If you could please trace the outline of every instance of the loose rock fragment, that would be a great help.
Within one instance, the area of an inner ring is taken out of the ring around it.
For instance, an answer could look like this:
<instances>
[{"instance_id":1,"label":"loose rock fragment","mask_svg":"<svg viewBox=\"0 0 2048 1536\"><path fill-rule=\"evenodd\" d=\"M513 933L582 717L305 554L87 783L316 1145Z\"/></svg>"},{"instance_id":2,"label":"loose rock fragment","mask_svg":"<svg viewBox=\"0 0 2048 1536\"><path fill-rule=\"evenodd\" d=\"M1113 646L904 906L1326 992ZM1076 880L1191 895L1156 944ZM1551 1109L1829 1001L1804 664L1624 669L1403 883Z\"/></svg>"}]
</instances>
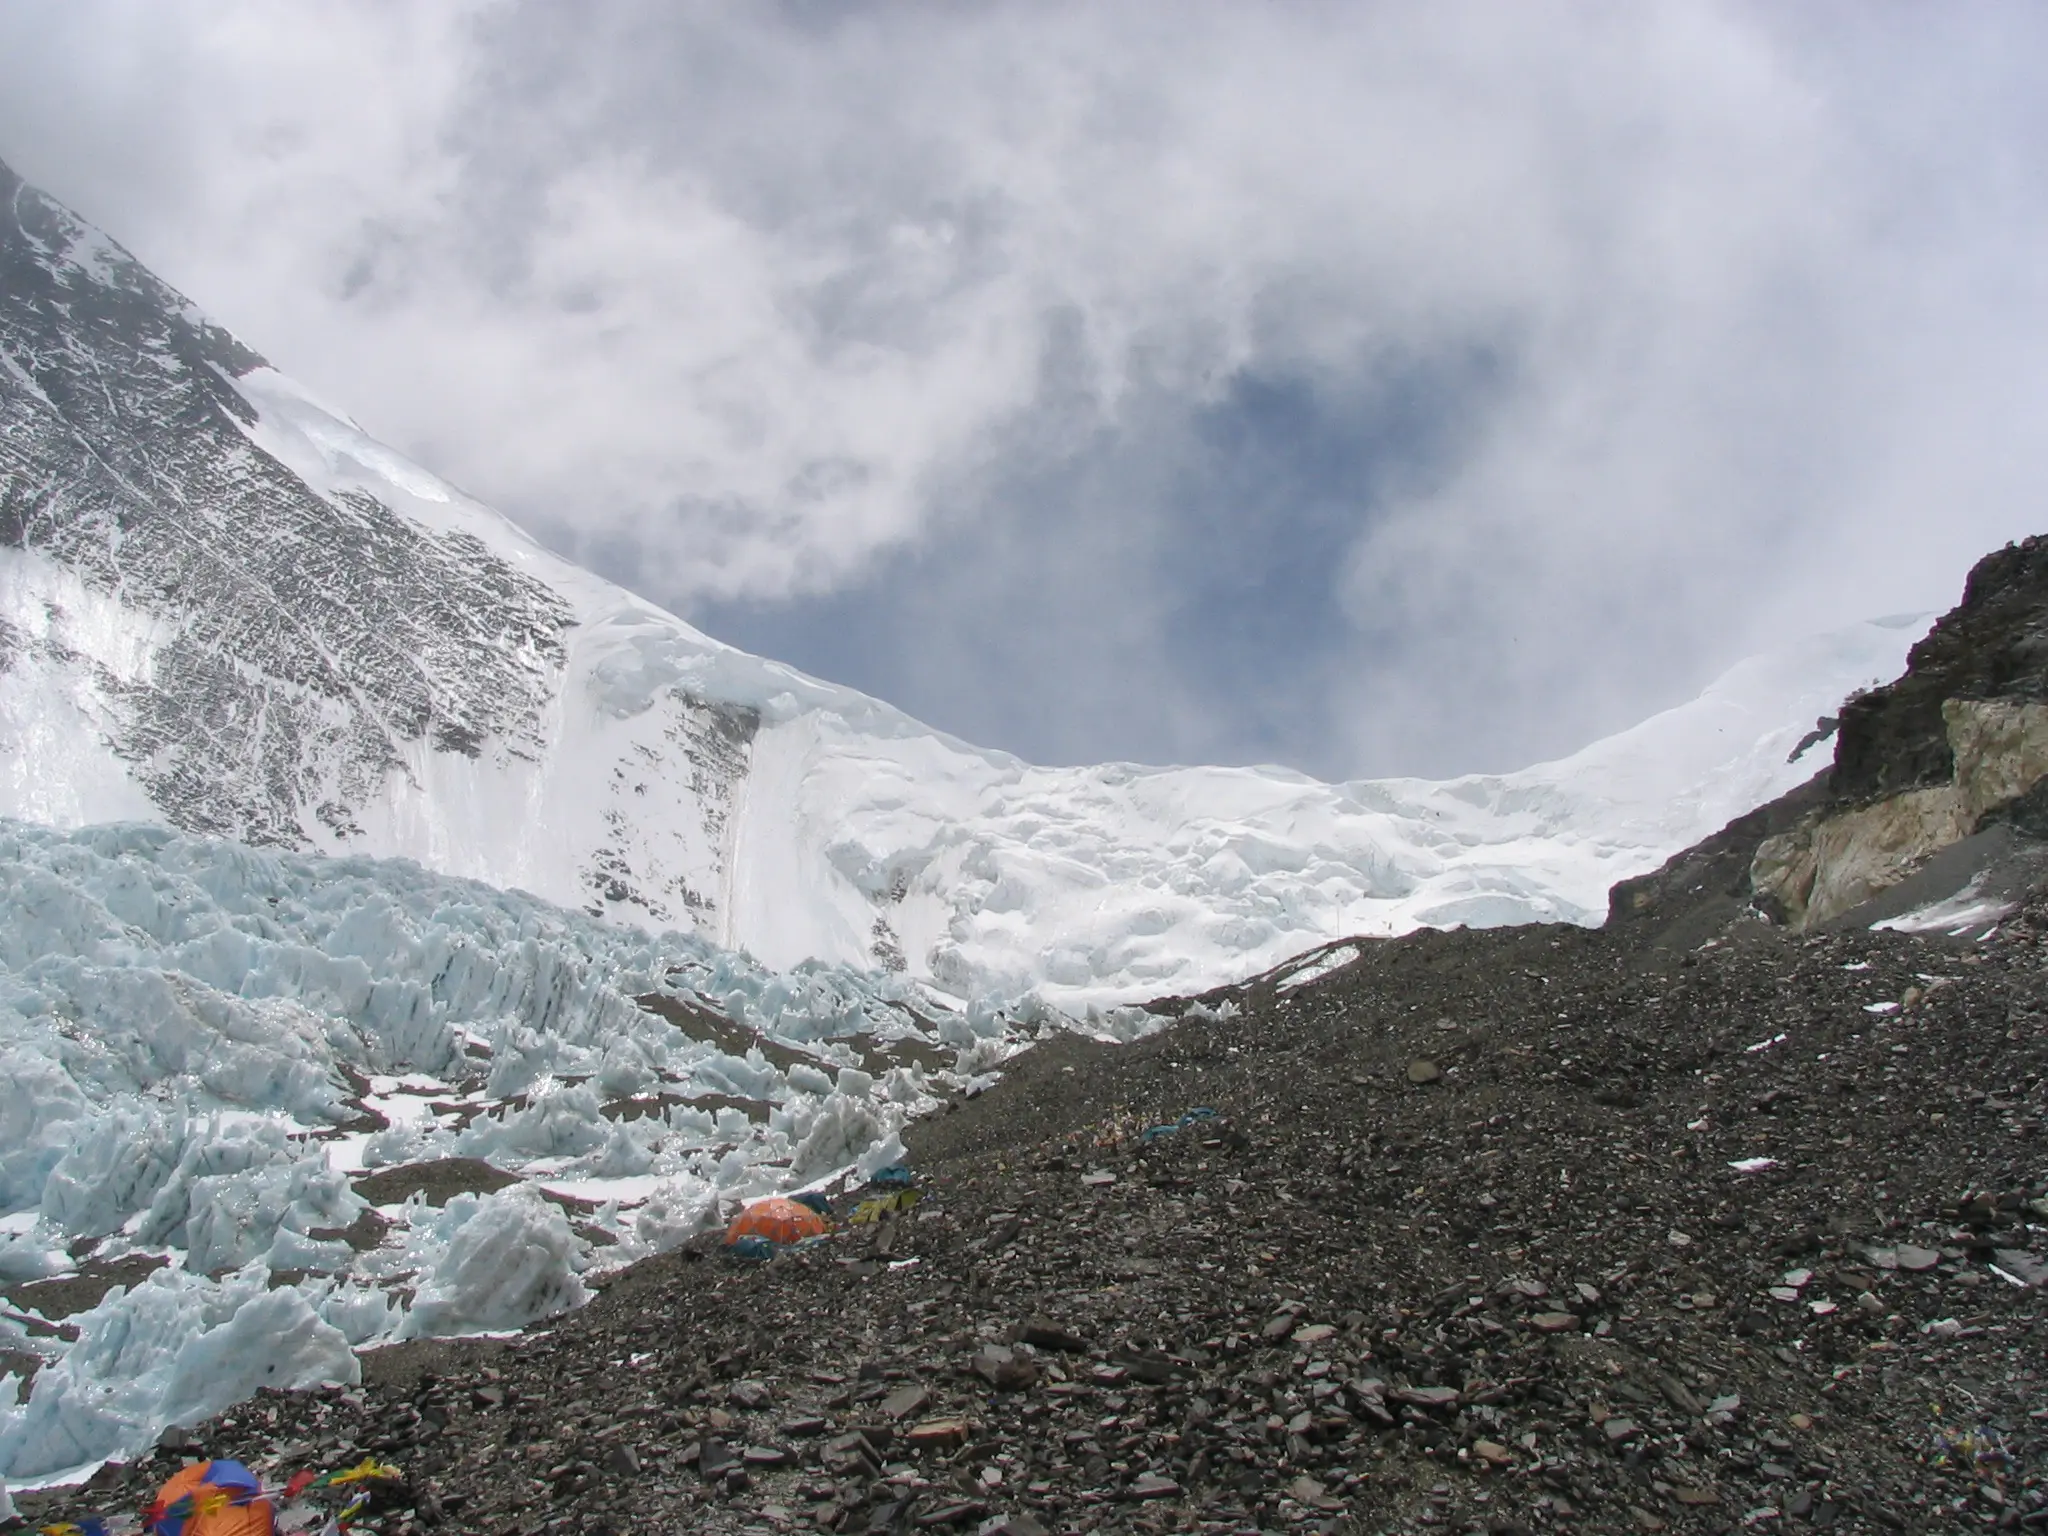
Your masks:
<instances>
[{"instance_id":1,"label":"loose rock fragment","mask_svg":"<svg viewBox=\"0 0 2048 1536\"><path fill-rule=\"evenodd\" d=\"M959 1417L946 1417L927 1420L914 1425L906 1432L905 1439L913 1446L927 1448L964 1443L969 1433L968 1421Z\"/></svg>"},{"instance_id":2,"label":"loose rock fragment","mask_svg":"<svg viewBox=\"0 0 2048 1536\"><path fill-rule=\"evenodd\" d=\"M978 1527L976 1536L1051 1536L1048 1528L1033 1515L1025 1511L1018 1511L1003 1515L993 1516Z\"/></svg>"},{"instance_id":3,"label":"loose rock fragment","mask_svg":"<svg viewBox=\"0 0 2048 1536\"><path fill-rule=\"evenodd\" d=\"M1294 1478L1287 1488L1287 1492L1299 1503L1317 1510L1327 1510L1341 1507L1338 1501L1331 1498L1325 1485L1317 1478L1303 1473Z\"/></svg>"},{"instance_id":4,"label":"loose rock fragment","mask_svg":"<svg viewBox=\"0 0 2048 1536\"><path fill-rule=\"evenodd\" d=\"M699 1471L708 1480L722 1477L725 1473L738 1466L740 1458L724 1441L716 1439L707 1439L702 1442L698 1460Z\"/></svg>"},{"instance_id":5,"label":"loose rock fragment","mask_svg":"<svg viewBox=\"0 0 2048 1536\"><path fill-rule=\"evenodd\" d=\"M2048 1263L2028 1251L2010 1249L1998 1249L1993 1252L1998 1266L2015 1279L2030 1287L2048 1288Z\"/></svg>"},{"instance_id":6,"label":"loose rock fragment","mask_svg":"<svg viewBox=\"0 0 2048 1536\"><path fill-rule=\"evenodd\" d=\"M1457 1406L1461 1397L1459 1389L1443 1386L1411 1386L1397 1389L1388 1395L1392 1401L1437 1411L1448 1410Z\"/></svg>"},{"instance_id":7,"label":"loose rock fragment","mask_svg":"<svg viewBox=\"0 0 2048 1536\"><path fill-rule=\"evenodd\" d=\"M1141 1501L1173 1497L1181 1492L1180 1485L1172 1479L1158 1473L1149 1472L1142 1474L1131 1483L1126 1493L1130 1499Z\"/></svg>"},{"instance_id":8,"label":"loose rock fragment","mask_svg":"<svg viewBox=\"0 0 2048 1536\"><path fill-rule=\"evenodd\" d=\"M1068 1353L1085 1353L1090 1349L1089 1341L1047 1318L1035 1317L1022 1324L1017 1333L1018 1340L1035 1348Z\"/></svg>"},{"instance_id":9,"label":"loose rock fragment","mask_svg":"<svg viewBox=\"0 0 2048 1536\"><path fill-rule=\"evenodd\" d=\"M765 1382L752 1379L743 1379L733 1383L727 1391L727 1401L731 1406L747 1411L757 1411L765 1409L773 1403L773 1393Z\"/></svg>"},{"instance_id":10,"label":"loose rock fragment","mask_svg":"<svg viewBox=\"0 0 2048 1536\"><path fill-rule=\"evenodd\" d=\"M1007 1347L993 1344L985 1346L972 1358L971 1367L976 1374L999 1390L1008 1391L1021 1390L1034 1384L1038 1376L1038 1368L1035 1362Z\"/></svg>"},{"instance_id":11,"label":"loose rock fragment","mask_svg":"<svg viewBox=\"0 0 2048 1536\"><path fill-rule=\"evenodd\" d=\"M890 1418L900 1420L921 1411L930 1401L929 1393L921 1386L913 1383L899 1388L885 1396L879 1404L880 1411Z\"/></svg>"}]
</instances>

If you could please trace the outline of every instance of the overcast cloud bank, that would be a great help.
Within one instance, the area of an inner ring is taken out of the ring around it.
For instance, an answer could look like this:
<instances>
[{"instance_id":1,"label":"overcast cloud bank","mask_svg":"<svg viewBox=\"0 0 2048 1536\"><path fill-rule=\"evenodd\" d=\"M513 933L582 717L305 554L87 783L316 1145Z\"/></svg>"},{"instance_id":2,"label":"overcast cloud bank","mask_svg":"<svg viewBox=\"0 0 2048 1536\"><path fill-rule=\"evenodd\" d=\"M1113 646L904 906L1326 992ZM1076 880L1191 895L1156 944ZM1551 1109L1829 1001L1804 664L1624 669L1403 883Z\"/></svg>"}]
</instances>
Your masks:
<instances>
[{"instance_id":1,"label":"overcast cloud bank","mask_svg":"<svg viewBox=\"0 0 2048 1536\"><path fill-rule=\"evenodd\" d=\"M389 439L577 557L734 640L891 699L948 730L1039 759L1282 760L1329 777L1509 767L1568 749L1675 700L1776 635L1950 602L1976 554L2039 526L2048 208L2048 20L2030 10L1744 5L967 7L336 5L311 15L253 3L0 5L0 157L99 223L277 362Z\"/></svg>"}]
</instances>

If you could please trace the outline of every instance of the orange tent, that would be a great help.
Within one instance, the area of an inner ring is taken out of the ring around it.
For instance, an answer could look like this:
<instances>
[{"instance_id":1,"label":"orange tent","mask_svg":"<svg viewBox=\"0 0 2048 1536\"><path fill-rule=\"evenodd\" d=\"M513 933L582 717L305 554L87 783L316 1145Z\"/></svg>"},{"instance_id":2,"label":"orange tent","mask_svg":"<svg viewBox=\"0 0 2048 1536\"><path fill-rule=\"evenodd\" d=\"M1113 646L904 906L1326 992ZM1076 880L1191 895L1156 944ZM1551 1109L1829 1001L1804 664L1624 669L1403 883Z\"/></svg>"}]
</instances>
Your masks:
<instances>
[{"instance_id":1,"label":"orange tent","mask_svg":"<svg viewBox=\"0 0 2048 1536\"><path fill-rule=\"evenodd\" d=\"M725 1243L730 1244L748 1236L755 1236L776 1244L789 1245L826 1233L828 1225L824 1217L807 1206L786 1197L770 1197L744 1208L727 1229Z\"/></svg>"},{"instance_id":2,"label":"orange tent","mask_svg":"<svg viewBox=\"0 0 2048 1536\"><path fill-rule=\"evenodd\" d=\"M239 1462L220 1460L192 1463L164 1483L143 1521L145 1530L165 1536L273 1536L275 1529L271 1501L263 1495L259 1481Z\"/></svg>"}]
</instances>

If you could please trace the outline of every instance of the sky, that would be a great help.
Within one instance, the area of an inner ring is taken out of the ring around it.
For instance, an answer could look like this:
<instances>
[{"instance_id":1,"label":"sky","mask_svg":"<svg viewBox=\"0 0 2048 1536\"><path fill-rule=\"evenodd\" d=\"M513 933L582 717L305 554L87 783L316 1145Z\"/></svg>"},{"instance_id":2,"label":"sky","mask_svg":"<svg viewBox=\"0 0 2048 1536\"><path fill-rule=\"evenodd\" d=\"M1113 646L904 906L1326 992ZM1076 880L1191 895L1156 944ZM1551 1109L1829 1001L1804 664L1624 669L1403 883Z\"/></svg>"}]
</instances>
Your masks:
<instances>
[{"instance_id":1,"label":"sky","mask_svg":"<svg viewBox=\"0 0 2048 1536\"><path fill-rule=\"evenodd\" d=\"M104 228L258 350L382 438L501 509L550 545L730 641L888 699L947 732L1040 761L1272 762L1327 778L1508 769L1561 754L1688 697L1742 655L1860 617L1949 606L1977 555L2040 528L2048 458L2048 11L2017 3L1278 3L774 3L263 0L0 0L0 159Z\"/></svg>"}]
</instances>

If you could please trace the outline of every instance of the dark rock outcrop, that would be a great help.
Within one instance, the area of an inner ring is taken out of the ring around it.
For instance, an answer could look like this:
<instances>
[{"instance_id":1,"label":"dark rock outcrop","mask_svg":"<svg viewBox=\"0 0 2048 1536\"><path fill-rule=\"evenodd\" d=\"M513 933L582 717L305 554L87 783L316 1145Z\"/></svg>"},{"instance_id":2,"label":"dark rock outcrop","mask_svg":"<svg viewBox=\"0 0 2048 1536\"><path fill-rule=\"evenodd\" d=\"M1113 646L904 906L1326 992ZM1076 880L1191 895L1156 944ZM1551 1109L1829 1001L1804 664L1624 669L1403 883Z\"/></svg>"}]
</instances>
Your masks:
<instances>
[{"instance_id":1,"label":"dark rock outcrop","mask_svg":"<svg viewBox=\"0 0 2048 1536\"><path fill-rule=\"evenodd\" d=\"M2042 784L2048 776L2048 538L2036 537L1986 556L1971 573L1962 601L1911 651L1907 671L1892 683L1851 697L1841 710L1833 770L1792 824L1762 827L1747 874L1752 904L1762 916L1800 929L1838 920L1928 869L1937 856L1999 824L2026 841L2048 827ZM1988 864L1956 859L1949 863L1967 879L1981 878Z\"/></svg>"},{"instance_id":2,"label":"dark rock outcrop","mask_svg":"<svg viewBox=\"0 0 2048 1536\"><path fill-rule=\"evenodd\" d=\"M2002 700L2048 704L2048 537L2035 536L1986 556L1972 569L1961 601L1911 650L1907 672L1894 682L1850 698L1842 708L1829 800L1831 810L1864 805L1906 790L1940 785L1952 780L1956 768L1943 708L1951 700Z\"/></svg>"}]
</instances>

